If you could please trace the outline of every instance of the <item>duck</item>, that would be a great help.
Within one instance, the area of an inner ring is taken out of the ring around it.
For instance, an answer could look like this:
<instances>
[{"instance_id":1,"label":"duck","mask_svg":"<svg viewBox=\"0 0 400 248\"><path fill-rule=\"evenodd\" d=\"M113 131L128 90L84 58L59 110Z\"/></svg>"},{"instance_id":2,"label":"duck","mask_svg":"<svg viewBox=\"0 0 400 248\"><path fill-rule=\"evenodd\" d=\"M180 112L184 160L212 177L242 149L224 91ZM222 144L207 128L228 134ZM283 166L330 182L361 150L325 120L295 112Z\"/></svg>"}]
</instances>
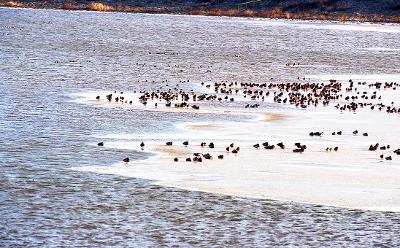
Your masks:
<instances>
[{"instance_id":1,"label":"duck","mask_svg":"<svg viewBox=\"0 0 400 248\"><path fill-rule=\"evenodd\" d=\"M264 146L264 149L271 150L275 148L275 145L267 145L269 146Z\"/></svg>"},{"instance_id":2,"label":"duck","mask_svg":"<svg viewBox=\"0 0 400 248\"><path fill-rule=\"evenodd\" d=\"M185 146L189 145L189 142L188 141L184 141L182 144Z\"/></svg>"},{"instance_id":3,"label":"duck","mask_svg":"<svg viewBox=\"0 0 400 248\"><path fill-rule=\"evenodd\" d=\"M204 158L209 160L212 159L212 156L208 153L204 154L203 155Z\"/></svg>"},{"instance_id":4,"label":"duck","mask_svg":"<svg viewBox=\"0 0 400 248\"><path fill-rule=\"evenodd\" d=\"M96 145L99 146L104 146L104 142L100 142Z\"/></svg>"},{"instance_id":5,"label":"duck","mask_svg":"<svg viewBox=\"0 0 400 248\"><path fill-rule=\"evenodd\" d=\"M305 151L303 148L297 148L292 151L295 153L301 153Z\"/></svg>"},{"instance_id":6,"label":"duck","mask_svg":"<svg viewBox=\"0 0 400 248\"><path fill-rule=\"evenodd\" d=\"M167 146L172 146L173 144L173 142L171 141L167 142L166 143Z\"/></svg>"},{"instance_id":7,"label":"duck","mask_svg":"<svg viewBox=\"0 0 400 248\"><path fill-rule=\"evenodd\" d=\"M123 162L128 163L130 161L129 157L127 157L123 159Z\"/></svg>"},{"instance_id":8,"label":"duck","mask_svg":"<svg viewBox=\"0 0 400 248\"><path fill-rule=\"evenodd\" d=\"M276 145L282 149L285 149L285 144L284 146L283 142L280 142Z\"/></svg>"},{"instance_id":9,"label":"duck","mask_svg":"<svg viewBox=\"0 0 400 248\"><path fill-rule=\"evenodd\" d=\"M376 145L370 145L369 150L370 151L376 151L378 149L379 145L379 143L374 144Z\"/></svg>"}]
</instances>

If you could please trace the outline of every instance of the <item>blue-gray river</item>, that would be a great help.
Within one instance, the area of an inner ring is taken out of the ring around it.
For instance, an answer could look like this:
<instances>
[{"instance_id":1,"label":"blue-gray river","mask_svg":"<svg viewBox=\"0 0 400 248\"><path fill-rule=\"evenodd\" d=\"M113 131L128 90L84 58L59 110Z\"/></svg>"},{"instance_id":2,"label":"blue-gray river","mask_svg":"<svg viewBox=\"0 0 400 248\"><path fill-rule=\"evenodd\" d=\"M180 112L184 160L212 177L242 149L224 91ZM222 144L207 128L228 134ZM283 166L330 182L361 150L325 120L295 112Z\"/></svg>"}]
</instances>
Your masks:
<instances>
[{"instance_id":1,"label":"blue-gray river","mask_svg":"<svg viewBox=\"0 0 400 248\"><path fill-rule=\"evenodd\" d=\"M277 201L250 199L157 186L147 180L75 171L70 168L82 166L106 166L127 156L134 160L142 159L150 154L116 149L100 149L87 144L95 142L94 134L125 133L155 134L175 130L173 125L184 121L219 120L228 118L209 114L148 112L143 110L116 108L96 108L71 101L71 94L89 90L130 91L166 87L164 79L173 84L189 80L180 86L189 90L194 86L190 82L215 82L221 80L245 82L262 82L267 79L288 80L301 75L334 74L400 74L400 34L396 25L347 24L230 18L61 11L0 9L0 247L93 247L106 246L129 247L192 246L196 247L315 246L400 247L400 213L365 211ZM288 71L283 65L289 61L309 65Z\"/></svg>"}]
</instances>

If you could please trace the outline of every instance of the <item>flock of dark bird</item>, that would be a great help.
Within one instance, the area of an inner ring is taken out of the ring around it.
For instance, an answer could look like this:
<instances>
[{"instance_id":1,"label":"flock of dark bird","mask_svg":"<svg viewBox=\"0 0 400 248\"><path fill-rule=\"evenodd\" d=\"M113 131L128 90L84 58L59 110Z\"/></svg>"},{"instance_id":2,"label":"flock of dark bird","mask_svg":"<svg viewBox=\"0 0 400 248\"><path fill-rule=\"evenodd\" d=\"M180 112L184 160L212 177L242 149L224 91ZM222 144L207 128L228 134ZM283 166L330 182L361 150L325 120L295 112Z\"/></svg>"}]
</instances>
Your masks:
<instances>
[{"instance_id":1,"label":"flock of dark bird","mask_svg":"<svg viewBox=\"0 0 400 248\"><path fill-rule=\"evenodd\" d=\"M330 80L329 83L312 83L306 82L284 83L252 83L222 82L211 84L200 83L201 85L209 89L213 87L215 94L205 93L197 94L192 90L189 92L179 89L178 84L174 87L165 91L159 90L150 92L144 91L139 91L139 102L145 106L151 101L155 102L153 107L157 108L164 100L164 106L170 108L190 108L194 110L200 109L199 104L193 104L199 102L215 101L222 102L235 102L235 96L242 94L244 98L254 101L245 104L244 108L258 108L269 97L273 98L273 103L284 104L290 104L304 109L312 106L316 107L320 105L327 106L334 102L337 103L333 106L340 111L356 111L361 108L368 108L372 110L384 111L388 113L400 113L400 107L394 106L394 102L387 104L380 103L381 97L378 93L381 90L396 90L400 87L400 83L378 83L367 84L366 82L359 82L356 84L350 79L344 95L342 90L343 84L335 80ZM115 90L114 94L109 94L104 97L110 102L130 104L134 102L126 98L121 91L119 95ZM185 158L184 161L189 162L202 162L204 159L209 160L214 158L210 153L194 153L192 157ZM275 144L265 143L252 145L256 149L262 147L268 150L272 150L276 148L285 149L286 146L282 142ZM377 143L370 146L369 151L385 150L390 150L390 145L382 146ZM299 143L295 143L293 153L303 153L307 149L306 145ZM235 147L233 143L226 147L226 152L230 152L236 154L240 152L240 147ZM213 142L207 144L203 142L200 147L208 147L213 149L215 146ZM327 152L333 151L338 152L339 146L325 148ZM322 132L312 132L308 135L320 137L325 134ZM386 160L392 160L392 156L384 156L382 153L379 157ZM343 135L342 131L331 132L331 135ZM219 159L224 159L224 154L219 154L215 157ZM392 152L400 156L400 148ZM289 63L285 66L296 66L296 63ZM187 147L190 143L186 141L182 144ZM355 130L352 135L358 135L359 131ZM167 142L166 146L172 146L172 142ZM181 160L176 157L173 161L177 162ZM129 158L125 158L123 162L129 162ZM361 89L368 86L369 91ZM362 136L368 136L368 133L362 133ZM100 95L95 98L100 101ZM103 141L97 144L103 146ZM379 101L373 104L372 100ZM141 148L145 146L142 141Z\"/></svg>"},{"instance_id":2,"label":"flock of dark bird","mask_svg":"<svg viewBox=\"0 0 400 248\"><path fill-rule=\"evenodd\" d=\"M264 148L265 150L284 149L287 147L282 141L276 144L271 144L268 142L261 143L253 144L253 148L257 149ZM203 153L199 152L197 153L193 153L193 157L188 157L183 159L184 161L189 162L201 162L205 159L208 160L212 160L213 156L209 153ZM389 145L381 145L378 143L374 144L371 144L368 149L370 151L378 151L376 150L387 151L392 147ZM299 143L301 142L296 142L294 145L293 153L303 153L308 147L304 144ZM240 150L240 147L234 145L236 144L232 143L225 148L226 153L238 154ZM215 147L214 141L207 144L206 142L201 142L200 145L201 148L209 148L214 149ZM338 152L339 148L338 145L334 147L326 147L325 151L329 152L333 151ZM309 135L312 136L322 137L324 134L324 132L310 132ZM379 159L392 160L392 156L384 156L384 154L381 154ZM331 135L342 135L343 133L341 130L336 132L332 132ZM169 141L165 143L165 146L173 146L173 141ZM218 154L216 157L221 160L224 159L224 154ZM189 141L185 141L181 144L186 147L189 146ZM393 151L396 155L400 155L400 148ZM181 160L176 156L172 161L178 162ZM358 135L359 130L352 131L353 135ZM140 146L142 150L145 146L144 142L141 142ZM130 160L128 157L123 159L123 162L129 162ZM104 146L104 142L100 142L96 145L100 146ZM363 136L368 136L368 133L363 133Z\"/></svg>"}]
</instances>

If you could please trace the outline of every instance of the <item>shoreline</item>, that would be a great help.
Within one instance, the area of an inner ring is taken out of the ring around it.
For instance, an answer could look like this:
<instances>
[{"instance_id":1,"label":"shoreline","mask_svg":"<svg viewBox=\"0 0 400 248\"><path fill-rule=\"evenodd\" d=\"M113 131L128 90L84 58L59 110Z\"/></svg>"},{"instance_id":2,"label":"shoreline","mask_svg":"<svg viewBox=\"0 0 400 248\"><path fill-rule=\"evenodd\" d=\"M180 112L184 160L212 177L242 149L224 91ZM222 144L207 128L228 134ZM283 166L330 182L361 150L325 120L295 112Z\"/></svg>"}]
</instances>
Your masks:
<instances>
[{"instance_id":1,"label":"shoreline","mask_svg":"<svg viewBox=\"0 0 400 248\"><path fill-rule=\"evenodd\" d=\"M357 14L356 16L344 15L330 15L322 14L318 15L302 14L283 13L277 14L269 14L264 11L258 11L246 12L246 10L240 11L230 10L232 9L224 10L220 9L214 10L215 9L208 10L194 9L191 11L171 11L166 9L156 8L133 8L125 6L110 6L104 5L105 7L98 8L87 5L79 7L68 8L61 6L48 6L26 5L14 1L15 5L9 4L10 2L5 3L0 1L0 8L11 9L21 9L44 10L84 11L93 12L121 13L162 14L182 16L207 16L230 17L257 19L278 20L309 21L326 21L342 23L364 23L387 24L400 24L400 17L386 17L378 15L373 15Z\"/></svg>"}]
</instances>

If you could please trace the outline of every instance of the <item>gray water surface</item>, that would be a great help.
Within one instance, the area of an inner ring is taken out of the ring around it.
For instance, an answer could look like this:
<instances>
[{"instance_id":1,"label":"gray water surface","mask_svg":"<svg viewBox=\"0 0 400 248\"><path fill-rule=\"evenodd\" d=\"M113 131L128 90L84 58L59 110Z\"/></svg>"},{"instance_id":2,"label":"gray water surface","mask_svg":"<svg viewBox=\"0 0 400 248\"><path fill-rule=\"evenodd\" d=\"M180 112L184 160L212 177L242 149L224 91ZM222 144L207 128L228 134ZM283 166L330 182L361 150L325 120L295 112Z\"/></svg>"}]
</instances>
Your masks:
<instances>
[{"instance_id":1,"label":"gray water surface","mask_svg":"<svg viewBox=\"0 0 400 248\"><path fill-rule=\"evenodd\" d=\"M180 84L182 88L191 89L200 82L215 82L221 80L244 82L256 82L293 80L299 76L319 74L398 74L400 66L399 51L378 51L368 49L378 47L400 49L400 33L334 30L312 28L326 23L291 22L230 18L34 10L0 9L0 247L109 246L132 247L176 246L232 246L236 247L273 246L400 246L400 213L363 211L266 200L245 199L157 186L145 180L73 171L71 167L88 166L107 166L127 156L134 160L146 158L150 154L114 149L100 149L88 144L97 142L95 134L130 133L144 134L149 133L175 132L174 124L185 121L218 120L227 116L150 112L117 108L97 108L72 102L70 94L89 90L126 91L166 88L165 79L172 84L184 79L190 82ZM302 66L289 69L283 65L289 62L299 62Z\"/></svg>"}]
</instances>

